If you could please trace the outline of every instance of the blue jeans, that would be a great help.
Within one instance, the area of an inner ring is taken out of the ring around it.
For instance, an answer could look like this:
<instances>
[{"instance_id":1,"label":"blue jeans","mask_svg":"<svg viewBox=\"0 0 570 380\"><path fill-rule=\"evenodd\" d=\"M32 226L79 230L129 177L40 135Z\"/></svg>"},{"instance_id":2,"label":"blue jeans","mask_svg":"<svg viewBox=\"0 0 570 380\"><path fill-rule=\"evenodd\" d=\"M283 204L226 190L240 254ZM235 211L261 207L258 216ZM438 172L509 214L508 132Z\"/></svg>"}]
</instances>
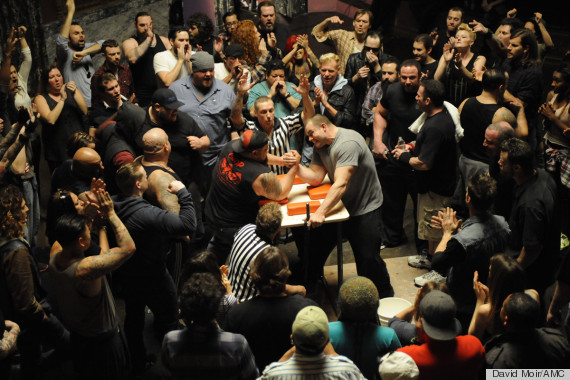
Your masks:
<instances>
[{"instance_id":1,"label":"blue jeans","mask_svg":"<svg viewBox=\"0 0 570 380\"><path fill-rule=\"evenodd\" d=\"M38 187L35 175L34 174L31 178L22 180L22 188L26 204L29 209L26 232L26 239L30 244L31 247L36 246L38 231L39 233L40 219L40 207L39 202Z\"/></svg>"}]
</instances>

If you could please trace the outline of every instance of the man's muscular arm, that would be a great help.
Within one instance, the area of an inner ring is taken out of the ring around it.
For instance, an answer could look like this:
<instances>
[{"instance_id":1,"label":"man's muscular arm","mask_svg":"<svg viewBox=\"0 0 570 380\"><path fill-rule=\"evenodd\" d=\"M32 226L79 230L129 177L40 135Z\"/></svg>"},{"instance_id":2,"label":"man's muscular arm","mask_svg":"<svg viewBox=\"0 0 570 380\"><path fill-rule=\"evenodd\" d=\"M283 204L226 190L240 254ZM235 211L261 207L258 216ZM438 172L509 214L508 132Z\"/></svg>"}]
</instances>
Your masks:
<instances>
[{"instance_id":1,"label":"man's muscular arm","mask_svg":"<svg viewBox=\"0 0 570 380\"><path fill-rule=\"evenodd\" d=\"M148 180L149 184L148 192L155 196L161 208L167 211L177 215L179 214L180 206L177 195L168 191L168 185L176 179L164 171L157 170L152 173Z\"/></svg>"},{"instance_id":2,"label":"man's muscular arm","mask_svg":"<svg viewBox=\"0 0 570 380\"><path fill-rule=\"evenodd\" d=\"M387 160L386 151L387 153L387 148L383 141L383 136L386 130L387 126L387 118L389 114L389 110L383 107L379 101L377 106L374 112L373 131L373 138L374 144L372 152L375 157L380 157Z\"/></svg>"},{"instance_id":3,"label":"man's muscular arm","mask_svg":"<svg viewBox=\"0 0 570 380\"><path fill-rule=\"evenodd\" d=\"M330 211L341 199L345 193L350 180L356 169L356 166L344 166L335 169L334 178L335 180L322 203L315 213L311 214L310 219L307 225L308 228L315 228L321 226L324 222L326 216Z\"/></svg>"},{"instance_id":4,"label":"man's muscular arm","mask_svg":"<svg viewBox=\"0 0 570 380\"><path fill-rule=\"evenodd\" d=\"M254 192L258 195L269 199L280 200L286 198L291 190L295 176L299 169L299 165L294 165L289 171L281 180L278 179L275 173L271 172L262 174L256 178L252 185Z\"/></svg>"},{"instance_id":5,"label":"man's muscular arm","mask_svg":"<svg viewBox=\"0 0 570 380\"><path fill-rule=\"evenodd\" d=\"M130 38L124 41L122 45L123 51L126 57L130 64L136 63L140 57L144 55L155 39L154 33L151 26L147 31L146 39L139 44L135 38ZM167 49L171 48L169 46Z\"/></svg>"}]
</instances>

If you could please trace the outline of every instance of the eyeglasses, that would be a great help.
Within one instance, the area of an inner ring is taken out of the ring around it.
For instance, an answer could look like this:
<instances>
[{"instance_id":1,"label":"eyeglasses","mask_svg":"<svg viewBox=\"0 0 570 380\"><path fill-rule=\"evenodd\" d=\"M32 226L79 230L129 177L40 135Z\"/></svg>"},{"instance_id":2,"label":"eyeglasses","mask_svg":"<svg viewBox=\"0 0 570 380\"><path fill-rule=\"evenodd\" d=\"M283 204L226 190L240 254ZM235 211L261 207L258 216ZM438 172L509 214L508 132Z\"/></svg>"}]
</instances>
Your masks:
<instances>
[{"instance_id":1,"label":"eyeglasses","mask_svg":"<svg viewBox=\"0 0 570 380\"><path fill-rule=\"evenodd\" d=\"M365 46L364 47L363 51L370 51L374 53L378 53L380 50L380 48L376 48Z\"/></svg>"}]
</instances>

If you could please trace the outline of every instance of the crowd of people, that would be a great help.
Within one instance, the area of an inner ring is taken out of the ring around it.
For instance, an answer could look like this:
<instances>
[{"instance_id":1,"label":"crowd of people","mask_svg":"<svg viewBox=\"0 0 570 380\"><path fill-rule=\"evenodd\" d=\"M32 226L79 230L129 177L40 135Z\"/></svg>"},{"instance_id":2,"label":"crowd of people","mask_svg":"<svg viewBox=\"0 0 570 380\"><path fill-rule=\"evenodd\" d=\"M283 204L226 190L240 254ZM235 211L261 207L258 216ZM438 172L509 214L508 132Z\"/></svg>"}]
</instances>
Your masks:
<instances>
[{"instance_id":1,"label":"crowd of people","mask_svg":"<svg viewBox=\"0 0 570 380\"><path fill-rule=\"evenodd\" d=\"M29 83L32 58L24 26L13 27L3 50L0 80L0 377L34 379L72 363L74 379L172 378L237 379L341 378L422 379L484 378L487 368L563 368L570 363L570 317L562 315L570 300L570 124L570 54L555 68L547 98L542 62L554 45L539 11L522 21L514 8L501 19L478 21L459 7L448 9L445 30L416 35L406 57L385 52L381 32L372 29L375 13L358 8L350 28L336 15L316 23L310 34L319 43L329 41L333 51L317 57L309 45L309 34L291 35L270 0L257 4L257 22L239 19L240 11L225 13L218 37L211 18L199 12L161 36L154 30L152 16L140 11L134 18L135 34L121 43L112 39L89 42L75 18L75 0L66 0L67 13L56 42L57 61L41 70L40 83ZM412 281L420 288L414 303L380 327L377 314L379 301L396 295L380 250L405 244L404 212L409 195L413 203L415 255L408 257L408 265L429 270ZM315 299L324 263L334 247L339 229L327 220L340 200L351 216L342 223L342 236L350 243L359 275L345 281L339 291L338 320L331 323ZM299 258L291 262L279 245L283 216L278 202L286 201L296 179L317 187L329 178L331 186L318 208L308 216L304 227L291 228ZM45 223L45 237L40 235L39 161L47 164L51 177ZM154 339L163 345L160 359L149 353L143 338L147 309L153 314ZM95 69L92 56L101 52L105 63ZM116 305L116 299L124 300L124 320ZM554 286L552 302L544 296Z\"/></svg>"}]
</instances>

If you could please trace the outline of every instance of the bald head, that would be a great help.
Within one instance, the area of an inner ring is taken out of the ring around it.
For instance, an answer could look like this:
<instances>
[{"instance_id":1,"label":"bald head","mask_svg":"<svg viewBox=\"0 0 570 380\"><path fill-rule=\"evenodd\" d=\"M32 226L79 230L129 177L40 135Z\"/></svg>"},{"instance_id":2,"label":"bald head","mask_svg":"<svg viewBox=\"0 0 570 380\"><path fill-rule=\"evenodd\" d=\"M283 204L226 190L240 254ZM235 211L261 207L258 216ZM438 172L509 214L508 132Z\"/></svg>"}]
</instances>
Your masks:
<instances>
[{"instance_id":1,"label":"bald head","mask_svg":"<svg viewBox=\"0 0 570 380\"><path fill-rule=\"evenodd\" d=\"M73 157L72 168L72 173L78 177L85 178L90 180L94 177L99 177L101 169L103 168L101 158L100 156L94 149L86 147L82 147L76 151Z\"/></svg>"},{"instance_id":2,"label":"bald head","mask_svg":"<svg viewBox=\"0 0 570 380\"><path fill-rule=\"evenodd\" d=\"M94 149L86 147L82 147L76 151L73 157L73 162L76 163L89 164L98 163L101 161L101 157L99 155Z\"/></svg>"},{"instance_id":3,"label":"bald head","mask_svg":"<svg viewBox=\"0 0 570 380\"><path fill-rule=\"evenodd\" d=\"M500 121L492 124L487 127L485 133L485 138L483 144L487 149L489 155L493 157L498 157L500 150L500 146L502 142L512 137L515 137L515 133L513 128L508 122L504 121Z\"/></svg>"},{"instance_id":4,"label":"bald head","mask_svg":"<svg viewBox=\"0 0 570 380\"><path fill-rule=\"evenodd\" d=\"M165 144L169 143L167 134L160 128L153 128L148 131L143 135L142 139L143 145L143 149L145 154L155 154L162 150Z\"/></svg>"}]
</instances>

